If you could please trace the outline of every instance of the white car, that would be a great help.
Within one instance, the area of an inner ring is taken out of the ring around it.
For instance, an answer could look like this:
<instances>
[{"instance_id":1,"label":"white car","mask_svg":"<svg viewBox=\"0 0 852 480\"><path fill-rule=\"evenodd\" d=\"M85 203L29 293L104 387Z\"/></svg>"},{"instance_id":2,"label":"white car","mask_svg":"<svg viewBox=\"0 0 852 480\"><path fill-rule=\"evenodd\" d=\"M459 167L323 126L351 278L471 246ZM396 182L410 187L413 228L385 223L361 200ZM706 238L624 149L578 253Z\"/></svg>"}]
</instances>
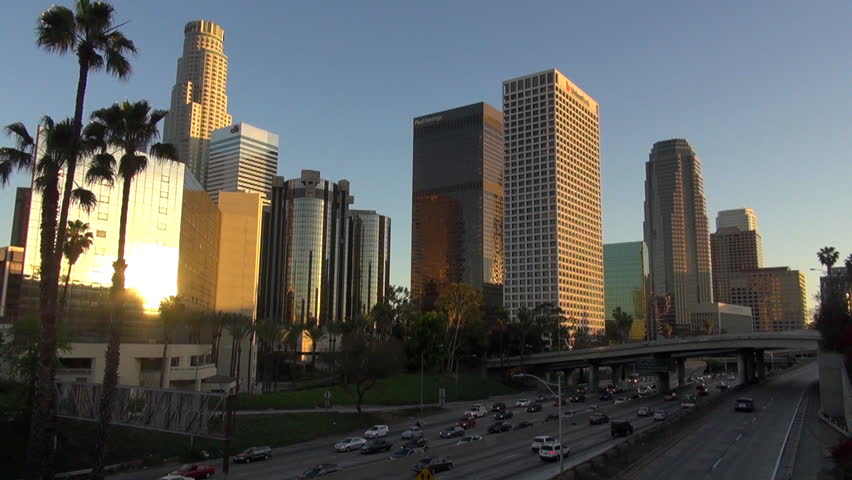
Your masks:
<instances>
[{"instance_id":1,"label":"white car","mask_svg":"<svg viewBox=\"0 0 852 480\"><path fill-rule=\"evenodd\" d=\"M555 438L548 436L537 436L532 439L531 448L534 452L538 452L543 444L547 443L556 442Z\"/></svg>"},{"instance_id":2,"label":"white car","mask_svg":"<svg viewBox=\"0 0 852 480\"><path fill-rule=\"evenodd\" d=\"M486 416L488 413L488 411L484 405L480 404L472 405L468 410L465 411L465 415L473 416L478 418Z\"/></svg>"},{"instance_id":3,"label":"white car","mask_svg":"<svg viewBox=\"0 0 852 480\"><path fill-rule=\"evenodd\" d=\"M406 440L411 439L423 438L423 432L420 427L416 426L412 426L402 432L402 439Z\"/></svg>"},{"instance_id":4,"label":"white car","mask_svg":"<svg viewBox=\"0 0 852 480\"><path fill-rule=\"evenodd\" d=\"M553 461L557 460L562 456L566 456L570 454L570 450L567 446L558 444L560 442L552 441L550 442L546 442L542 444L538 452L539 458L543 461Z\"/></svg>"},{"instance_id":5,"label":"white car","mask_svg":"<svg viewBox=\"0 0 852 480\"><path fill-rule=\"evenodd\" d=\"M359 450L362 446L366 444L366 440L362 438L358 437L350 437L342 440L334 445L334 449L338 452L347 452L355 450Z\"/></svg>"},{"instance_id":6,"label":"white car","mask_svg":"<svg viewBox=\"0 0 852 480\"><path fill-rule=\"evenodd\" d=\"M666 411L661 409L656 409L658 410L654 410L654 412L653 417L654 421L661 421L666 419Z\"/></svg>"},{"instance_id":7,"label":"white car","mask_svg":"<svg viewBox=\"0 0 852 480\"><path fill-rule=\"evenodd\" d=\"M364 437L368 439L373 439L387 436L389 433L389 427L386 425L374 425L365 432Z\"/></svg>"},{"instance_id":8,"label":"white car","mask_svg":"<svg viewBox=\"0 0 852 480\"><path fill-rule=\"evenodd\" d=\"M569 408L563 410L563 416L569 417L574 415L578 412L576 410Z\"/></svg>"},{"instance_id":9,"label":"white car","mask_svg":"<svg viewBox=\"0 0 852 480\"><path fill-rule=\"evenodd\" d=\"M625 403L627 400L627 398L625 397L616 397L614 400L614 404L616 405Z\"/></svg>"},{"instance_id":10,"label":"white car","mask_svg":"<svg viewBox=\"0 0 852 480\"><path fill-rule=\"evenodd\" d=\"M515 406L517 407L521 407L525 408L529 406L532 402L528 399L521 399L517 401L516 400Z\"/></svg>"},{"instance_id":11,"label":"white car","mask_svg":"<svg viewBox=\"0 0 852 480\"><path fill-rule=\"evenodd\" d=\"M482 440L482 437L478 435L473 435L471 436L466 436L459 440L456 444L457 445L461 445L470 443L470 442Z\"/></svg>"}]
</instances>

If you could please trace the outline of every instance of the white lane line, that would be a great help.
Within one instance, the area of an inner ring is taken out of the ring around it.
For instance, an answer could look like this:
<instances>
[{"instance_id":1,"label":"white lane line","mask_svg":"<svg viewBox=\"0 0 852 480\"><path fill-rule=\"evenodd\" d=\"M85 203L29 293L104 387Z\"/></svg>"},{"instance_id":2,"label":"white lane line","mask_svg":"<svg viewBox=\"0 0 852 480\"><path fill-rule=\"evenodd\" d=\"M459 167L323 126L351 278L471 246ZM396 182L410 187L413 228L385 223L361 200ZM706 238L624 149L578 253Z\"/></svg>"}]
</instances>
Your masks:
<instances>
[{"instance_id":1,"label":"white lane line","mask_svg":"<svg viewBox=\"0 0 852 480\"><path fill-rule=\"evenodd\" d=\"M791 419L775 465L774 469L770 478L772 480L776 479L782 458L788 442L792 428L804 398L810 385L811 384L806 385L801 394Z\"/></svg>"},{"instance_id":2,"label":"white lane line","mask_svg":"<svg viewBox=\"0 0 852 480\"><path fill-rule=\"evenodd\" d=\"M737 441L741 439L743 435L741 432L737 437L735 441Z\"/></svg>"},{"instance_id":3,"label":"white lane line","mask_svg":"<svg viewBox=\"0 0 852 480\"><path fill-rule=\"evenodd\" d=\"M711 470L715 470L715 469L721 461L723 457L719 457L716 461L712 466Z\"/></svg>"}]
</instances>

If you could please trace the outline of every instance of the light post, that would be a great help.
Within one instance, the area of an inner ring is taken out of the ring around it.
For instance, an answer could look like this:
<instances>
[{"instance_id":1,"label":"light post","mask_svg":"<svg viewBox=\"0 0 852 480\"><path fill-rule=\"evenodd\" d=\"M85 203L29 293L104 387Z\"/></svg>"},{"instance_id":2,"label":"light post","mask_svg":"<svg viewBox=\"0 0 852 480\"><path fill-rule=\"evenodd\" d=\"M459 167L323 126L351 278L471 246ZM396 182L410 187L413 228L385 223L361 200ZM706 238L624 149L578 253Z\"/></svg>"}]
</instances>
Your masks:
<instances>
[{"instance_id":1,"label":"light post","mask_svg":"<svg viewBox=\"0 0 852 480\"><path fill-rule=\"evenodd\" d=\"M563 373L561 370L557 372L558 381L556 385L558 390L555 394L557 397L558 413L558 433L560 449L560 474L564 472L564 448L562 430L562 395L561 382ZM513 378L529 377L538 381L542 384L549 390L551 394L554 394L553 390L549 388L555 384L546 381L534 375L522 373L513 375Z\"/></svg>"}]
</instances>

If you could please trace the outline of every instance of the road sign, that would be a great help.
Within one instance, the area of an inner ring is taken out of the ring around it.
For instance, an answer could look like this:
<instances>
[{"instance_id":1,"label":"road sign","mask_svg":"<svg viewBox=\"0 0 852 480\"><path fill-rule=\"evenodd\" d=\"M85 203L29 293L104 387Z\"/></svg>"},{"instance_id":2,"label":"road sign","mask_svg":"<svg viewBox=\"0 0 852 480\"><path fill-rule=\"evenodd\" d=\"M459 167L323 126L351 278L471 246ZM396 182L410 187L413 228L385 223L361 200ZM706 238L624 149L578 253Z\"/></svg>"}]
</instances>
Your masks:
<instances>
[{"instance_id":1,"label":"road sign","mask_svg":"<svg viewBox=\"0 0 852 480\"><path fill-rule=\"evenodd\" d=\"M425 468L417 475L416 480L434 480L434 476L431 471L427 468Z\"/></svg>"},{"instance_id":2,"label":"road sign","mask_svg":"<svg viewBox=\"0 0 852 480\"><path fill-rule=\"evenodd\" d=\"M642 358L636 362L636 367L639 373L646 373L669 372L675 367L672 359Z\"/></svg>"}]
</instances>

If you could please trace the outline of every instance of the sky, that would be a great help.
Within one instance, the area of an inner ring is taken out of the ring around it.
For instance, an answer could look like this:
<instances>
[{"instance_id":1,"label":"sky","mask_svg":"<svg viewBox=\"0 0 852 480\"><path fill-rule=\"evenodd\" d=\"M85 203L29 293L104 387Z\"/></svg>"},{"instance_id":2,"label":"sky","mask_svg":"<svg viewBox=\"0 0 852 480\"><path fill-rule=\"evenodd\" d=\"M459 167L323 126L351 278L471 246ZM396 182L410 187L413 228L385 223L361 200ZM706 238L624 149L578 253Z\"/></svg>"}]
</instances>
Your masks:
<instances>
[{"instance_id":1,"label":"sky","mask_svg":"<svg viewBox=\"0 0 852 480\"><path fill-rule=\"evenodd\" d=\"M356 209L373 209L392 218L391 283L409 285L413 117L481 101L500 107L502 80L557 67L600 103L604 243L642 239L645 162L654 141L686 137L701 157L711 230L718 210L751 206L758 215L766 266L786 266L805 271L811 296L818 288L816 249L832 244L845 256L852 252L852 62L850 57L852 2L844 1L595 2L555 1L330 1L318 2L173 0L113 1L124 32L139 48L131 80L122 82L98 72L90 76L85 113L117 101L147 98L155 107L168 109L186 21L211 19L225 28L225 51L229 59L229 110L236 122L247 122L280 135L279 175L292 179L303 169L320 170L325 179L350 179ZM33 0L0 5L0 125L21 121L33 127L45 113L57 119L73 115L77 71L74 57L52 55L36 48L34 30L39 13L52 2ZM0 191L0 246L8 243L15 190L9 186ZM11 186L28 184L26 175L18 175Z\"/></svg>"}]
</instances>

